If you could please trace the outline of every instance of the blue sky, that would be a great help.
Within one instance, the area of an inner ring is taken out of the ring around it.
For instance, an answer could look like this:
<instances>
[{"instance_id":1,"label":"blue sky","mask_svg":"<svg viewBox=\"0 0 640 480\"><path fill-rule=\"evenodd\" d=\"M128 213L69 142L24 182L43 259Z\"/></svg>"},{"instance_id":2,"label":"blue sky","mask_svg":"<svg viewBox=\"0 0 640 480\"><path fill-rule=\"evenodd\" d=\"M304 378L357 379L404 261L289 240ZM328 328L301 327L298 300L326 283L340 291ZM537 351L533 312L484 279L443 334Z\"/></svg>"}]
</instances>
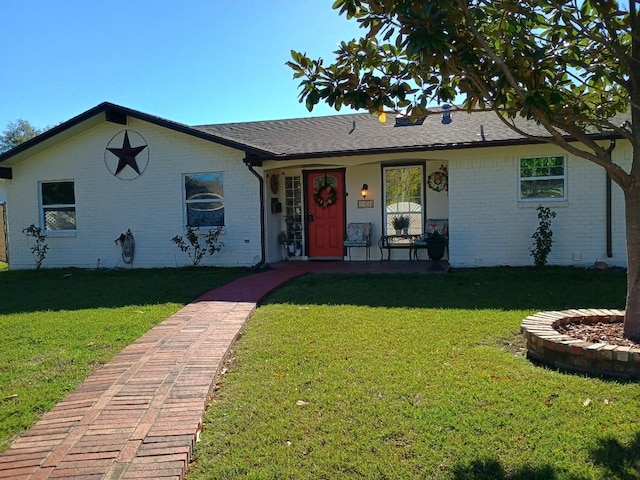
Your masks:
<instances>
[{"instance_id":1,"label":"blue sky","mask_svg":"<svg viewBox=\"0 0 640 480\"><path fill-rule=\"evenodd\" d=\"M87 0L2 0L0 24L0 50L2 61L0 72L0 132L11 121L23 118L39 128L56 125L102 102L107 101L190 125L325 115L336 112L325 105L318 105L311 114L298 101L298 83L284 63L289 60L291 48L305 52L312 56L330 59L340 40L348 40L361 35L356 22L347 20L331 8L332 0L208 0L114 0L107 2Z\"/></svg>"}]
</instances>

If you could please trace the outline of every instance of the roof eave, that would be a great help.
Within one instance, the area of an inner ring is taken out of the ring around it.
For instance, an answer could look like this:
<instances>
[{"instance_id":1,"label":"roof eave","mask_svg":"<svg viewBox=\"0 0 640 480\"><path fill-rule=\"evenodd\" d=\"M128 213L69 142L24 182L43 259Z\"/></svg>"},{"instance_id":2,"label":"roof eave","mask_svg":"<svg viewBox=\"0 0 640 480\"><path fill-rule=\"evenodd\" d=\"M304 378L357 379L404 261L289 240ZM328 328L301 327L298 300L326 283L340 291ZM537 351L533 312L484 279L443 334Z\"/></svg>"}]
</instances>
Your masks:
<instances>
[{"instance_id":1,"label":"roof eave","mask_svg":"<svg viewBox=\"0 0 640 480\"><path fill-rule=\"evenodd\" d=\"M382 148L361 149L351 150L339 150L319 152L281 154L269 156L260 156L259 160L262 162L267 161L282 161L291 160L314 159L332 157L341 157L406 153L481 148L540 144L549 143L541 138L520 138L502 140L438 144L405 146ZM595 134L590 137L596 140L619 139L623 137L616 134ZM567 141L576 141L571 137L565 137Z\"/></svg>"}]
</instances>

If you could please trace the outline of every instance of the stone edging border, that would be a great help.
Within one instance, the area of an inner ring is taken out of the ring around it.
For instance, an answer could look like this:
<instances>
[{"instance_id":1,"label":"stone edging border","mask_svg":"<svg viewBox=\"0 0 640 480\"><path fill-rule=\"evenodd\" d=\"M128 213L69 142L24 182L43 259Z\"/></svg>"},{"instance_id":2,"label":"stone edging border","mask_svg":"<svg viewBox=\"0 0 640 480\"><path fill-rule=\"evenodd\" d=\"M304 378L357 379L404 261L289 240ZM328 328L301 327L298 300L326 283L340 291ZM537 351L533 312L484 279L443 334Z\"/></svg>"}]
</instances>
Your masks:
<instances>
[{"instance_id":1,"label":"stone edging border","mask_svg":"<svg viewBox=\"0 0 640 480\"><path fill-rule=\"evenodd\" d=\"M521 324L521 332L526 336L527 354L529 358L555 368L598 376L620 378L628 380L640 380L640 348L602 343L592 343L560 333L555 327L573 323L612 323L623 322L625 311L605 309L570 309L572 310L542 312L526 317Z\"/></svg>"}]
</instances>

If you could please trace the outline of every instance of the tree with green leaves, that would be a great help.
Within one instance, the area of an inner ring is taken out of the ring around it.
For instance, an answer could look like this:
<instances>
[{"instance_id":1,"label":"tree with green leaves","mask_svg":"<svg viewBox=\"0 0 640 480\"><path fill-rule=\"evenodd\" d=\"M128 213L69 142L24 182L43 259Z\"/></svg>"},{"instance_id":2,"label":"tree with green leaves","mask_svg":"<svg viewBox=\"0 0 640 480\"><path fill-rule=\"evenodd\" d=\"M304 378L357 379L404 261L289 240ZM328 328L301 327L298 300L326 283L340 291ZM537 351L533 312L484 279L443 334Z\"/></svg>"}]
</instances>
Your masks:
<instances>
[{"instance_id":1,"label":"tree with green leaves","mask_svg":"<svg viewBox=\"0 0 640 480\"><path fill-rule=\"evenodd\" d=\"M624 336L640 341L640 20L633 0L626 4L609 0L335 0L333 7L360 24L364 34L361 39L341 42L332 65L294 50L288 63L301 83L300 99L310 110L321 100L338 109L347 106L384 115L385 111L404 111L416 118L430 114L429 105L451 102L456 110L492 110L504 124L525 137L532 137L518 126L521 118L535 121L545 128L547 135L535 138L561 147L571 154L599 165L624 192L626 213L628 261L628 282ZM615 142L597 141L590 133L606 132L629 141L633 147L632 164L628 171L611 160Z\"/></svg>"},{"instance_id":2,"label":"tree with green leaves","mask_svg":"<svg viewBox=\"0 0 640 480\"><path fill-rule=\"evenodd\" d=\"M0 133L0 153L7 151L42 133L42 131L34 127L27 120L19 119L14 122L9 122L1 135Z\"/></svg>"}]
</instances>

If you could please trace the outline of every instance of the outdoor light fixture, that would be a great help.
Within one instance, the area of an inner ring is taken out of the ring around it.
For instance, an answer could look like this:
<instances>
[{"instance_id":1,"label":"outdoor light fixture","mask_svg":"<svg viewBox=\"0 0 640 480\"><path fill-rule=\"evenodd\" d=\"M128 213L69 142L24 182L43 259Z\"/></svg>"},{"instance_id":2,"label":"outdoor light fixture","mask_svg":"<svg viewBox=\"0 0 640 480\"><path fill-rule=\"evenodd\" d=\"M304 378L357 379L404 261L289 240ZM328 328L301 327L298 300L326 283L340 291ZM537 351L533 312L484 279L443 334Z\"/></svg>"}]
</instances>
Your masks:
<instances>
[{"instance_id":1,"label":"outdoor light fixture","mask_svg":"<svg viewBox=\"0 0 640 480\"><path fill-rule=\"evenodd\" d=\"M362 185L361 191L361 195L363 199L366 199L366 197L368 193L368 186L366 183Z\"/></svg>"},{"instance_id":2,"label":"outdoor light fixture","mask_svg":"<svg viewBox=\"0 0 640 480\"><path fill-rule=\"evenodd\" d=\"M451 112L449 111L451 107L449 104L445 104L443 105L442 106L442 118L441 123L447 125L451 123L452 123Z\"/></svg>"}]
</instances>

